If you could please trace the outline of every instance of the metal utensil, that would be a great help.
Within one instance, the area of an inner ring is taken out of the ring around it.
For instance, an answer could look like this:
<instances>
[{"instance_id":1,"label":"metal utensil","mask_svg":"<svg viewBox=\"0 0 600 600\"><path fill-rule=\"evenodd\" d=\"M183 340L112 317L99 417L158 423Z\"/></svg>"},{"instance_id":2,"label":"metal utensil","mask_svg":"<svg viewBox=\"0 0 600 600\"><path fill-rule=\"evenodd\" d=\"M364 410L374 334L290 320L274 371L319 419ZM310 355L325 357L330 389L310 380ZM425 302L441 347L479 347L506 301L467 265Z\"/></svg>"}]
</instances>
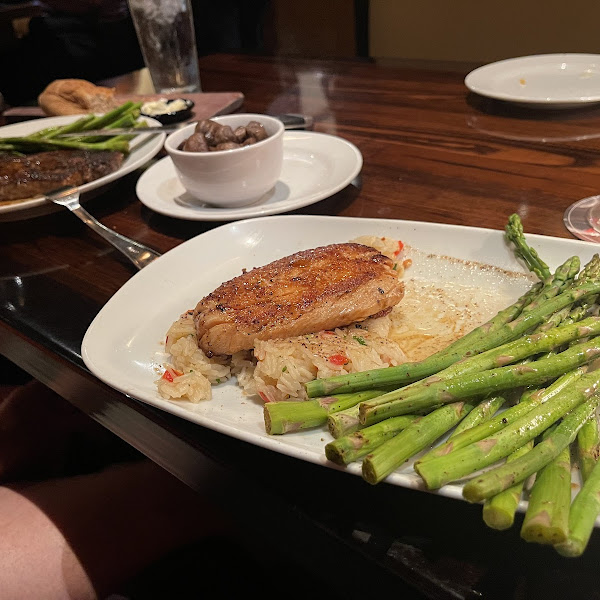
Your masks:
<instances>
[{"instance_id":1,"label":"metal utensil","mask_svg":"<svg viewBox=\"0 0 600 600\"><path fill-rule=\"evenodd\" d=\"M100 136L112 136L124 134L131 134L135 135L145 133L172 133L193 123L194 122L187 122L185 123L171 126L155 127L117 128L100 129L68 133L58 135L57 137L77 137ZM312 127L313 123L313 117L295 114L286 114L274 116L284 123L284 128L288 130L297 129L308 129Z\"/></svg>"},{"instance_id":2,"label":"metal utensil","mask_svg":"<svg viewBox=\"0 0 600 600\"><path fill-rule=\"evenodd\" d=\"M142 244L113 231L102 224L91 215L80 205L79 201L80 193L77 187L68 186L44 195L49 201L67 208L78 217L87 225L133 262L138 269L141 269L149 264L161 255L161 254Z\"/></svg>"},{"instance_id":3,"label":"metal utensil","mask_svg":"<svg viewBox=\"0 0 600 600\"><path fill-rule=\"evenodd\" d=\"M125 134L131 134L135 135L147 133L157 134L164 133L171 133L180 129L184 126L191 124L186 122L184 125L172 126L142 127L114 128L100 129L76 132L60 134L56 136L57 138L76 137L109 136L113 136Z\"/></svg>"}]
</instances>

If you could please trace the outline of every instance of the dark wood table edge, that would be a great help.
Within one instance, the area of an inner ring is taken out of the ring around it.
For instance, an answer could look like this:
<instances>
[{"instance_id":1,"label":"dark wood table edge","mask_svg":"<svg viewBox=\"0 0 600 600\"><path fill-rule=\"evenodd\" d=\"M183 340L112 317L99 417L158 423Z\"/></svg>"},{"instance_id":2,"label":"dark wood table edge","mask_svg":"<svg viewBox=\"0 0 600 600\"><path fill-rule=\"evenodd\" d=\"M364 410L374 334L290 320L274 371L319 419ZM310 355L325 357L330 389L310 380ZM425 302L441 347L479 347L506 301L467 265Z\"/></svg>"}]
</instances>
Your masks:
<instances>
[{"instance_id":1,"label":"dark wood table edge","mask_svg":"<svg viewBox=\"0 0 600 600\"><path fill-rule=\"evenodd\" d=\"M192 465L199 469L205 468L206 463L191 445L177 436L165 425L160 425L160 415L153 413L151 408L128 396L120 393L101 382L80 366L51 354L40 345L28 340L13 328L0 321L0 353L12 362L61 396L149 458L164 468L168 466L161 461L161 450L175 451L173 455L177 457L177 463L167 470L194 489L194 483L186 474ZM134 439L129 435L126 428L119 425L115 418L106 416L105 409L108 404L119 406L123 412L122 416L128 424L148 427L149 439Z\"/></svg>"},{"instance_id":2,"label":"dark wood table edge","mask_svg":"<svg viewBox=\"0 0 600 600\"><path fill-rule=\"evenodd\" d=\"M0 320L0 354L64 398L104 427L197 492L225 505L231 511L251 515L251 519L240 519L242 542L255 554L262 545L271 543L284 531L287 542L281 553L288 553L305 568L321 577L325 565L343 565L350 573L354 568L368 574L364 579L371 582L363 590L357 581L337 582L338 590L349 598L357 597L374 588L419 595L405 597L443 599L449 598L427 577L420 576L410 567L400 574L394 561L379 562L381 557L375 556L370 552L367 544L353 543L336 532L316 522L297 504L290 505L289 501L261 485L249 474L238 470L232 475L231 468L212 456L208 448L201 449L182 436L182 432L174 433L169 421L172 416L115 390L74 362L50 353L39 344L28 339ZM429 593L422 596L423 584ZM168 464L163 458L169 456Z\"/></svg>"}]
</instances>

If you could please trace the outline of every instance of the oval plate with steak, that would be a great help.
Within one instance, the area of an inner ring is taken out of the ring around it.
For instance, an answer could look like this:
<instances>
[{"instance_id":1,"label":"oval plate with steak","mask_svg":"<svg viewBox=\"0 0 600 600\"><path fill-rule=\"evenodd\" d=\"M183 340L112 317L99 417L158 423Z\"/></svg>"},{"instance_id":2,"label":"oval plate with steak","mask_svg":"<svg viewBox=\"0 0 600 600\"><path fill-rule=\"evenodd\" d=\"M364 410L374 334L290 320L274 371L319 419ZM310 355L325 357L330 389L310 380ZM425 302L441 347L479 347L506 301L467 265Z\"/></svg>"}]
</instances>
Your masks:
<instances>
[{"instance_id":1,"label":"oval plate with steak","mask_svg":"<svg viewBox=\"0 0 600 600\"><path fill-rule=\"evenodd\" d=\"M2 180L0 187L0 221L8 221L24 219L60 210L56 205L48 202L40 195L66 185L77 185L85 201L86 194L122 177L145 164L162 149L165 137L164 133L159 134L141 134L130 142L131 151L127 156L114 152L96 152L64 151L70 153L70 157L64 156L63 151L56 151L23 157L18 157L3 155L0 159L0 173ZM31 120L0 127L0 137L14 137L25 136L45 128L68 124L81 116L74 115ZM157 121L144 116L144 120L155 126L161 126Z\"/></svg>"}]
</instances>

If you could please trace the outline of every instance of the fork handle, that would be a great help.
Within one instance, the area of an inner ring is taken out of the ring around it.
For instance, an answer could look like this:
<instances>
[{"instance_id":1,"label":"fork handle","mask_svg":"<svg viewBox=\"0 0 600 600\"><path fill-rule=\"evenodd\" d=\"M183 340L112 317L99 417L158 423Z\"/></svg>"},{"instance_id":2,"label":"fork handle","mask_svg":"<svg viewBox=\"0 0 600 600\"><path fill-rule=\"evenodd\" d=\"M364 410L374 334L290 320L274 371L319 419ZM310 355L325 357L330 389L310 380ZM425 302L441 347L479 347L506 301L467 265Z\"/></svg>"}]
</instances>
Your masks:
<instances>
[{"instance_id":1,"label":"fork handle","mask_svg":"<svg viewBox=\"0 0 600 600\"><path fill-rule=\"evenodd\" d=\"M160 256L161 254L142 244L118 233L108 228L97 220L80 205L71 207L67 205L67 208L97 233L133 262L138 269L141 269Z\"/></svg>"}]
</instances>

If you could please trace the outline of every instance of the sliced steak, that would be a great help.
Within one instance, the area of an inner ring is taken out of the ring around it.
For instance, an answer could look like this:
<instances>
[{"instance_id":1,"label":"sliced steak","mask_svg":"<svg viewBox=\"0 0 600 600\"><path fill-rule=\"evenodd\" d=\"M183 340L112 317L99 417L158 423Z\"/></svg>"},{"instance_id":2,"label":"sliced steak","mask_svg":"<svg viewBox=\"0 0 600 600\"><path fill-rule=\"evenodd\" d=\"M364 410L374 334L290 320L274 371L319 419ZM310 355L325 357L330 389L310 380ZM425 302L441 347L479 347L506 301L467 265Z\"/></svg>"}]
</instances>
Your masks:
<instances>
[{"instance_id":1,"label":"sliced steak","mask_svg":"<svg viewBox=\"0 0 600 600\"><path fill-rule=\"evenodd\" d=\"M121 152L101 151L59 150L34 154L23 157L18 157L8 154L0 155L0 201L9 201L29 198L50 192L58 188L70 185L79 186L97 179L119 169L123 162L124 156Z\"/></svg>"}]
</instances>

